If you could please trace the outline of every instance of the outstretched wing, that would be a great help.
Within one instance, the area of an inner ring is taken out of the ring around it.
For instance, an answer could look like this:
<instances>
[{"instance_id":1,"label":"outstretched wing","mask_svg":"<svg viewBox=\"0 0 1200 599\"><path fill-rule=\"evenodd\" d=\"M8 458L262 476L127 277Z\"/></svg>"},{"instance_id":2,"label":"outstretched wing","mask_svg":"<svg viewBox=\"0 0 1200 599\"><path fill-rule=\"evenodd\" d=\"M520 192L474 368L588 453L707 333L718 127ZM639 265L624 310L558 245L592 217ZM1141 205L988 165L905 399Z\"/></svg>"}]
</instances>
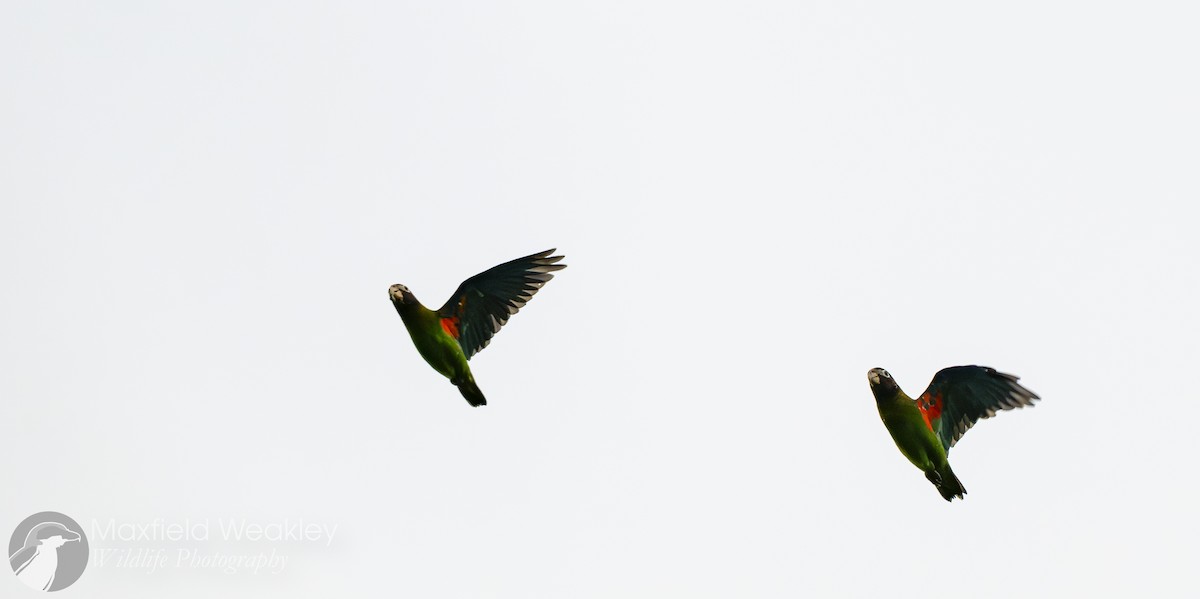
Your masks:
<instances>
[{"instance_id":1,"label":"outstretched wing","mask_svg":"<svg viewBox=\"0 0 1200 599\"><path fill-rule=\"evenodd\" d=\"M443 329L457 339L467 359L482 350L513 314L517 313L547 281L553 278L551 272L563 269L567 265L557 264L564 256L552 256L554 248L499 265L465 280L442 308L438 311Z\"/></svg>"},{"instance_id":2,"label":"outstretched wing","mask_svg":"<svg viewBox=\"0 0 1200 599\"><path fill-rule=\"evenodd\" d=\"M956 366L939 371L923 394L917 398L916 402L926 422L939 438L947 452L979 419L993 417L997 411L1032 406L1034 401L1040 399L1036 394L1019 384L1016 376L999 372L992 368L977 366Z\"/></svg>"}]
</instances>

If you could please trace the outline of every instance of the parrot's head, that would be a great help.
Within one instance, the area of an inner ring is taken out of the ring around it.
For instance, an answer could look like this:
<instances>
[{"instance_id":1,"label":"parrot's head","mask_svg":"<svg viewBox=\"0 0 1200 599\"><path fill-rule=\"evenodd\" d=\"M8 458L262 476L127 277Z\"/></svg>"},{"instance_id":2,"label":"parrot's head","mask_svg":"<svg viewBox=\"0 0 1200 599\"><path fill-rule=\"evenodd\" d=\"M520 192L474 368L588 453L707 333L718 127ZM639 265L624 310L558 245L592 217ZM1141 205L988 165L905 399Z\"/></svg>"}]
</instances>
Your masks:
<instances>
[{"instance_id":1,"label":"parrot's head","mask_svg":"<svg viewBox=\"0 0 1200 599\"><path fill-rule=\"evenodd\" d=\"M873 368L868 373L868 379L872 390L877 400L893 398L900 390L898 385L887 371L881 368Z\"/></svg>"},{"instance_id":2,"label":"parrot's head","mask_svg":"<svg viewBox=\"0 0 1200 599\"><path fill-rule=\"evenodd\" d=\"M416 298L406 286L399 284L395 284L389 287L389 296L392 302L397 305L405 305L418 303L417 302Z\"/></svg>"}]
</instances>

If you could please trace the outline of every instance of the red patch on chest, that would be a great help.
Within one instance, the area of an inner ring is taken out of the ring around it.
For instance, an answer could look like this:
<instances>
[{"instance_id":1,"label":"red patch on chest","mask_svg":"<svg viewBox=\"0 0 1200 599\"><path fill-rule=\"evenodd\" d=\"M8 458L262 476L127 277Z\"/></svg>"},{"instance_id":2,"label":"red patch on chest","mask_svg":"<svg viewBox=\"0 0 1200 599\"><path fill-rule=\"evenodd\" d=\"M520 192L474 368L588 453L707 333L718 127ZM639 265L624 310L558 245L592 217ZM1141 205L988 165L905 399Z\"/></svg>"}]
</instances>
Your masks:
<instances>
[{"instance_id":1,"label":"red patch on chest","mask_svg":"<svg viewBox=\"0 0 1200 599\"><path fill-rule=\"evenodd\" d=\"M930 395L926 394L919 397L917 401L917 406L921 412L927 426L933 431L933 426L932 422L940 418L943 408L943 402L941 394Z\"/></svg>"},{"instance_id":2,"label":"red patch on chest","mask_svg":"<svg viewBox=\"0 0 1200 599\"><path fill-rule=\"evenodd\" d=\"M440 324L445 332L457 340L460 335L458 327L459 320L456 316L451 318L440 318Z\"/></svg>"}]
</instances>

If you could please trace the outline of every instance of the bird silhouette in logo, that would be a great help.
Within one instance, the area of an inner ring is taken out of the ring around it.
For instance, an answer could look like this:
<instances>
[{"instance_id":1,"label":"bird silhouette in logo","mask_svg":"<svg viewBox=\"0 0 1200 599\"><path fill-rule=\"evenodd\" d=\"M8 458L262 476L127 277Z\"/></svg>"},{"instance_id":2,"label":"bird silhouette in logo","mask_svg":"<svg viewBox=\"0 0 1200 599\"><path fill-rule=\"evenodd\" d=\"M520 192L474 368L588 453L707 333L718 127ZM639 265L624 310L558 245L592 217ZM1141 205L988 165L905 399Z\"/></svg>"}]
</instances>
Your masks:
<instances>
[{"instance_id":1,"label":"bird silhouette in logo","mask_svg":"<svg viewBox=\"0 0 1200 599\"><path fill-rule=\"evenodd\" d=\"M32 588L48 591L53 584L59 566L58 549L67 543L80 541L82 535L57 522L43 522L33 527L27 535L22 548L10 556L10 564L20 580Z\"/></svg>"}]
</instances>

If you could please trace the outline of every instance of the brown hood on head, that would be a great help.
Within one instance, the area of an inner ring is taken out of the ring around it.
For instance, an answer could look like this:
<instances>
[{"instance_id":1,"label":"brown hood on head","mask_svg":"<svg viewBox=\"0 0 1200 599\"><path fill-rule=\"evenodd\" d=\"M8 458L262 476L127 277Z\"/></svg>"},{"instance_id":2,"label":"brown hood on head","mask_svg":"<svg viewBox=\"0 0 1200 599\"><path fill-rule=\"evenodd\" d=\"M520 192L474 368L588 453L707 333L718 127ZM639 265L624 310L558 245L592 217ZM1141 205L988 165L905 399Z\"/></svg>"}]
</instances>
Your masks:
<instances>
[{"instance_id":1,"label":"brown hood on head","mask_svg":"<svg viewBox=\"0 0 1200 599\"><path fill-rule=\"evenodd\" d=\"M881 368L873 368L868 373L868 379L873 393L877 400L891 399L897 395L901 391L898 385L887 371Z\"/></svg>"}]
</instances>

